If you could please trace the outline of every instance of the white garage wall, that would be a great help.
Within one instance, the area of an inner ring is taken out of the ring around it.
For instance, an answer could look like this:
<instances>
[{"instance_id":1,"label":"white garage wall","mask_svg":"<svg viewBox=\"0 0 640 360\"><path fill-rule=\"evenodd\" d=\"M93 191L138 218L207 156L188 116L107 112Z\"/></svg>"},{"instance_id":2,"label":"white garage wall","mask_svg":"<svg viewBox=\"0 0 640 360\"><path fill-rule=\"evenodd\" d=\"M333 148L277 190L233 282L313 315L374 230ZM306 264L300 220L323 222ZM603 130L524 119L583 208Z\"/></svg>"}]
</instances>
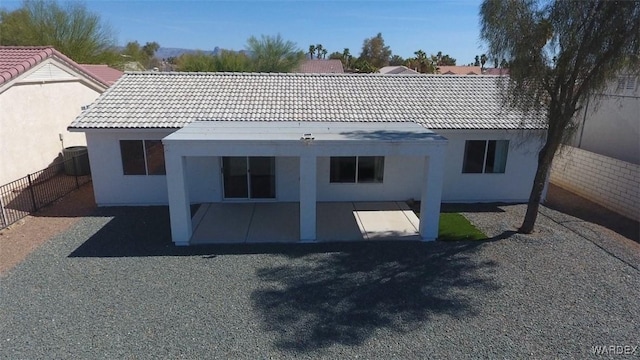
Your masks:
<instances>
[{"instance_id":1,"label":"white garage wall","mask_svg":"<svg viewBox=\"0 0 640 360\"><path fill-rule=\"evenodd\" d=\"M541 138L531 137L525 138L522 131L476 131L442 130L439 134L449 139L445 157L445 169L442 202L526 202L530 193L537 164L537 154L541 145ZM466 140L510 140L505 174L462 174L462 167Z\"/></svg>"}]
</instances>

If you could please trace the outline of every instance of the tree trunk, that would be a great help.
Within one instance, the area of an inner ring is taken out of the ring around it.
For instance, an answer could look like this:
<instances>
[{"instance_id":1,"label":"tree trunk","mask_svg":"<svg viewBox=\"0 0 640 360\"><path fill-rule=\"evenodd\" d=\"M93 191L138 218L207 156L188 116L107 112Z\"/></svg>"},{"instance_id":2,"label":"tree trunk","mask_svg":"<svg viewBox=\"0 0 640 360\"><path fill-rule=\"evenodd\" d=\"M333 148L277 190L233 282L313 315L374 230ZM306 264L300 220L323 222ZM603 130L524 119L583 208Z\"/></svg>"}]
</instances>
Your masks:
<instances>
[{"instance_id":1,"label":"tree trunk","mask_svg":"<svg viewBox=\"0 0 640 360\"><path fill-rule=\"evenodd\" d=\"M559 147L562 138L562 134L549 134L545 144L538 154L538 164L532 188L528 202L527 209L523 222L518 231L521 233L529 234L533 232L539 209L540 203L546 182L555 154Z\"/></svg>"}]
</instances>

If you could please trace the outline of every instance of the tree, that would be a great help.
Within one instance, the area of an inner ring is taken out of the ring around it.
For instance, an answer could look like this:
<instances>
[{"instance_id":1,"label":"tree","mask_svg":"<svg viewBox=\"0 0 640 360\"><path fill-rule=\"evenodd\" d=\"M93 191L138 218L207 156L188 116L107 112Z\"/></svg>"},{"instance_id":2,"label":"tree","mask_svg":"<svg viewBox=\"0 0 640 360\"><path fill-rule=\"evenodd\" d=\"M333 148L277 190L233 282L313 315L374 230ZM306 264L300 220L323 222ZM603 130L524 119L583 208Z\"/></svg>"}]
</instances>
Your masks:
<instances>
[{"instance_id":1,"label":"tree","mask_svg":"<svg viewBox=\"0 0 640 360\"><path fill-rule=\"evenodd\" d=\"M342 55L343 61L343 65L345 69L351 69L352 57L352 56L350 53L350 49L348 48L344 48L343 51Z\"/></svg>"},{"instance_id":2,"label":"tree","mask_svg":"<svg viewBox=\"0 0 640 360\"><path fill-rule=\"evenodd\" d=\"M502 68L508 68L509 66L508 62L503 58L500 63L499 67Z\"/></svg>"},{"instance_id":3,"label":"tree","mask_svg":"<svg viewBox=\"0 0 640 360\"><path fill-rule=\"evenodd\" d=\"M401 56L397 55L393 55L390 60L389 63L389 65L394 66L399 66L404 64L405 62L405 61Z\"/></svg>"},{"instance_id":4,"label":"tree","mask_svg":"<svg viewBox=\"0 0 640 360\"><path fill-rule=\"evenodd\" d=\"M448 54L445 55L444 56L440 50L436 55L432 55L431 58L432 62L437 66L455 66L456 64L456 60L455 58L451 58Z\"/></svg>"},{"instance_id":5,"label":"tree","mask_svg":"<svg viewBox=\"0 0 640 360\"><path fill-rule=\"evenodd\" d=\"M374 37L365 39L363 43L362 51L360 55L360 59L365 61L371 65L376 68L380 68L388 65L391 55L391 51L389 46L385 46L384 40L381 33L379 33Z\"/></svg>"},{"instance_id":6,"label":"tree","mask_svg":"<svg viewBox=\"0 0 640 360\"><path fill-rule=\"evenodd\" d=\"M310 45L309 47L309 51L310 59L313 59L316 48L315 45Z\"/></svg>"},{"instance_id":7,"label":"tree","mask_svg":"<svg viewBox=\"0 0 640 360\"><path fill-rule=\"evenodd\" d=\"M484 69L484 66L487 61L487 58L486 54L482 54L480 57L481 70L482 69Z\"/></svg>"},{"instance_id":8,"label":"tree","mask_svg":"<svg viewBox=\"0 0 640 360\"><path fill-rule=\"evenodd\" d=\"M567 139L575 128L574 115L583 105L590 95L602 89L622 71L628 69L636 71L640 68L640 1L548 1L544 2L528 1L485 0L481 6L481 38L487 43L490 57L505 58L509 62L510 80L504 80L508 92L507 101L527 112L540 111L538 104L545 103L546 125L546 136L538 155L538 164L524 219L519 231L523 233L531 233L534 229L540 202L552 161L562 142Z\"/></svg>"},{"instance_id":9,"label":"tree","mask_svg":"<svg viewBox=\"0 0 640 360\"><path fill-rule=\"evenodd\" d=\"M176 71L199 72L211 72L216 71L216 57L213 55L207 54L201 51L198 51L194 53L186 53L179 56L176 61Z\"/></svg>"},{"instance_id":10,"label":"tree","mask_svg":"<svg viewBox=\"0 0 640 360\"><path fill-rule=\"evenodd\" d=\"M219 54L215 56L215 71L236 72L251 72L252 66L251 59L244 53L226 50L222 50Z\"/></svg>"},{"instance_id":11,"label":"tree","mask_svg":"<svg viewBox=\"0 0 640 360\"><path fill-rule=\"evenodd\" d=\"M410 68L421 73L435 73L434 62L429 59L424 51L420 49L414 52L415 58L410 58L405 61L405 65Z\"/></svg>"},{"instance_id":12,"label":"tree","mask_svg":"<svg viewBox=\"0 0 640 360\"><path fill-rule=\"evenodd\" d=\"M475 58L475 62L474 60L473 66L480 66L480 59L479 55L476 55Z\"/></svg>"},{"instance_id":13,"label":"tree","mask_svg":"<svg viewBox=\"0 0 640 360\"><path fill-rule=\"evenodd\" d=\"M248 39L247 44L247 49L251 54L251 59L253 66L253 70L257 72L289 72L298 67L305 57L304 52L298 49L294 42L283 40L280 34L274 37L262 35L260 40L253 36Z\"/></svg>"},{"instance_id":14,"label":"tree","mask_svg":"<svg viewBox=\"0 0 640 360\"><path fill-rule=\"evenodd\" d=\"M317 59L319 59L321 58L321 54L324 49L322 45L323 44L317 44L315 47L317 54Z\"/></svg>"},{"instance_id":15,"label":"tree","mask_svg":"<svg viewBox=\"0 0 640 360\"><path fill-rule=\"evenodd\" d=\"M358 58L353 64L353 71L357 73L373 73L377 71L378 69L361 58Z\"/></svg>"},{"instance_id":16,"label":"tree","mask_svg":"<svg viewBox=\"0 0 640 360\"><path fill-rule=\"evenodd\" d=\"M26 0L20 8L10 12L4 10L0 11L0 45L39 46L50 45L77 62L82 63L111 63L118 60L118 56L115 50L115 37L108 24L102 21L98 15L89 11L84 4L75 2L65 3L63 7L54 1L32 0Z\"/></svg>"},{"instance_id":17,"label":"tree","mask_svg":"<svg viewBox=\"0 0 640 360\"><path fill-rule=\"evenodd\" d=\"M144 46L140 46L140 44L136 41L127 43L122 51L122 55L130 61L135 61L140 63L144 68L148 69L159 64L158 60L154 58L155 52L159 49L160 45L156 42L147 42Z\"/></svg>"},{"instance_id":18,"label":"tree","mask_svg":"<svg viewBox=\"0 0 640 360\"><path fill-rule=\"evenodd\" d=\"M322 49L322 53L323 59L326 59L326 54L327 56L328 50L326 49Z\"/></svg>"}]
</instances>

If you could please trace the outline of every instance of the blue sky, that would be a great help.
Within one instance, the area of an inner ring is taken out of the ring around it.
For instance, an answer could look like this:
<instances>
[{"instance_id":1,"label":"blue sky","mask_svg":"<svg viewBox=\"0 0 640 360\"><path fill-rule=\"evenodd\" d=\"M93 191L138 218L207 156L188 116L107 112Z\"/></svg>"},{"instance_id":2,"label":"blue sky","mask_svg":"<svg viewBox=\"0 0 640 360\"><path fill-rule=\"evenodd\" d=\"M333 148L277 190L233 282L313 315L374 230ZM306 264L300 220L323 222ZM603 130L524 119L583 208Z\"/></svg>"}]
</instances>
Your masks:
<instances>
[{"instance_id":1,"label":"blue sky","mask_svg":"<svg viewBox=\"0 0 640 360\"><path fill-rule=\"evenodd\" d=\"M320 43L331 52L348 47L354 56L360 55L363 40L381 32L386 44L390 46L393 53L407 58L420 48L429 55L441 51L457 59L458 65L463 65L473 61L474 56L482 52L479 36L479 0L368 1L335 0L331 1L167 1L112 1L90 0L85 2L90 10L99 14L114 30L120 45L136 40L141 43L156 41L163 47L176 47L211 50L216 46L227 49L239 50L244 48L249 36L272 35L281 34L284 39L293 41L306 52L310 44ZM20 6L21 2L0 0L0 6L10 10Z\"/></svg>"}]
</instances>

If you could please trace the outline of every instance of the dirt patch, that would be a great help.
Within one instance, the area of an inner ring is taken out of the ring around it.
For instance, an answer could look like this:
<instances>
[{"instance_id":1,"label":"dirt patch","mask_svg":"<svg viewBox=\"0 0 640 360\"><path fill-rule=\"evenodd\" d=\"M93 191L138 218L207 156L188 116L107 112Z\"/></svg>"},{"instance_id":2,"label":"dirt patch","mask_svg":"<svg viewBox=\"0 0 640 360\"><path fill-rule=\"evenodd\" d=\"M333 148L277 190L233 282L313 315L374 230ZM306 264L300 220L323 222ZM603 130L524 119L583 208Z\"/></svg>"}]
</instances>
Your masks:
<instances>
[{"instance_id":1,"label":"dirt patch","mask_svg":"<svg viewBox=\"0 0 640 360\"><path fill-rule=\"evenodd\" d=\"M61 199L35 213L24 218L4 229L0 230L0 275L4 274L23 260L32 252L52 237L64 231L74 224L82 217L91 213L96 207L94 199L92 184L89 183L70 193Z\"/></svg>"}]
</instances>

